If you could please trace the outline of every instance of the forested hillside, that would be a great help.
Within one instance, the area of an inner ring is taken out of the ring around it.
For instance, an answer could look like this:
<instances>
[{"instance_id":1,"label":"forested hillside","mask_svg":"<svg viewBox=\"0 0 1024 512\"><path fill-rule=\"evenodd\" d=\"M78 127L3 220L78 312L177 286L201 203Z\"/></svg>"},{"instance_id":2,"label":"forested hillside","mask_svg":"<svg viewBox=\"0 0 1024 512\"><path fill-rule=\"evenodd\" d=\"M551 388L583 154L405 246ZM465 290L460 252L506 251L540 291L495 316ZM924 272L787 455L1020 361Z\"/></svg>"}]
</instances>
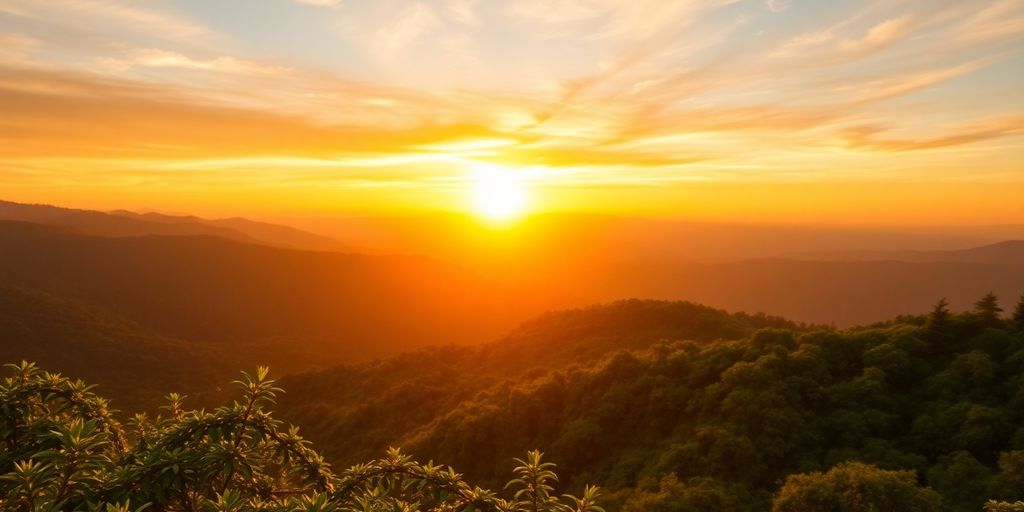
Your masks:
<instances>
[{"instance_id":1,"label":"forested hillside","mask_svg":"<svg viewBox=\"0 0 1024 512\"><path fill-rule=\"evenodd\" d=\"M542 460L542 454L533 450L517 463L501 498L498 493L468 484L452 469L430 463L420 464L392 448L384 457L335 472L293 427L286 427L267 410L279 392L265 366L233 383L242 392L238 400L210 411L184 409L182 396L171 392L162 415L152 418L137 413L125 426L109 409L107 400L93 393L85 382L43 371L33 363L7 364L8 375L0 383L0 509L13 512L85 511L94 512L139 512L146 510L185 512L334 512L338 511L443 512L605 512L597 503L601 495L596 487L586 487L580 496L554 494L554 464Z\"/></svg>"},{"instance_id":2,"label":"forested hillside","mask_svg":"<svg viewBox=\"0 0 1024 512\"><path fill-rule=\"evenodd\" d=\"M146 330L134 322L91 305L33 290L0 286L0 352L0 361L33 360L47 368L72 368L76 376L98 385L110 396L116 397L119 409L144 410L156 405L170 388L193 396L209 393L235 373L235 357L230 357L217 347L160 336Z\"/></svg>"},{"instance_id":3,"label":"forested hillside","mask_svg":"<svg viewBox=\"0 0 1024 512\"><path fill-rule=\"evenodd\" d=\"M846 461L859 461L887 470L908 470L913 481L930 487L940 494L944 511L979 511L987 498L1024 499L1024 306L1017 305L1013 322L998 318L999 304L990 296L970 312L950 313L943 301L931 315L902 317L874 325L843 330L798 326L773 318L736 316L690 304L632 301L547 316L527 324L503 340L478 348L436 348L377 362L285 378L281 415L299 424L333 462L345 464L364 459L388 446L399 446L417 457L458 466L471 479L496 486L509 460L526 447L537 447L559 462L564 484L574 490L591 481L612 490L609 506L626 510L766 510L788 474L825 471ZM843 471L864 472L854 465Z\"/></svg>"},{"instance_id":4,"label":"forested hillside","mask_svg":"<svg viewBox=\"0 0 1024 512\"><path fill-rule=\"evenodd\" d=\"M282 370L305 364L305 368L394 354L425 345L454 342L479 342L497 335L523 315L511 307L504 311L487 298L485 284L476 276L444 263L415 257L350 255L335 253L291 250L241 243L217 237L181 236L108 237L85 236L44 225L0 221L0 285L36 290L86 303L130 320L160 336L230 346L234 352L274 346L315 356L298 359L266 354ZM399 313L403 321L391 321Z\"/></svg>"}]
</instances>

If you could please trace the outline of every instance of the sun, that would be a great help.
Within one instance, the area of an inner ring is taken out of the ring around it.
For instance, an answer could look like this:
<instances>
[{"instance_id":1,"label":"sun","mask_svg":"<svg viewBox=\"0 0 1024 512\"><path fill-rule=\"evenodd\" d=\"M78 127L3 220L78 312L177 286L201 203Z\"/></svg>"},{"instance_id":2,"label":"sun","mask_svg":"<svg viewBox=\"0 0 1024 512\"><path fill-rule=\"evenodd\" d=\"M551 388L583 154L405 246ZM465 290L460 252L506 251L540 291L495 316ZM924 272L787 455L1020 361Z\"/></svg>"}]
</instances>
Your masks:
<instances>
[{"instance_id":1,"label":"sun","mask_svg":"<svg viewBox=\"0 0 1024 512\"><path fill-rule=\"evenodd\" d=\"M527 200L527 189L522 173L506 167L490 164L475 164L472 169L473 188L472 192L475 209L478 214L490 220L499 221L506 221L521 216L525 211Z\"/></svg>"}]
</instances>

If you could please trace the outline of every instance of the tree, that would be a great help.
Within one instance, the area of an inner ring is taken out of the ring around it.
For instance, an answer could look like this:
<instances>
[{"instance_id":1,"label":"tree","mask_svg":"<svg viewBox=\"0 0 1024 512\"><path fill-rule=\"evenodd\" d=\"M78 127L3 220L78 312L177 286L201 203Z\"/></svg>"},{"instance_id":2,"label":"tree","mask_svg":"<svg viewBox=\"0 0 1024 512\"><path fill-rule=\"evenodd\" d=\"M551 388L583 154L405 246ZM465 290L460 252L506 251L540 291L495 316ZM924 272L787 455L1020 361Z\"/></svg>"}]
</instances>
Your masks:
<instances>
[{"instance_id":1,"label":"tree","mask_svg":"<svg viewBox=\"0 0 1024 512\"><path fill-rule=\"evenodd\" d=\"M985 504L985 508L984 512L1024 512L1024 502L1019 501L1011 503L1009 502L998 502L994 500L990 500Z\"/></svg>"},{"instance_id":2,"label":"tree","mask_svg":"<svg viewBox=\"0 0 1024 512\"><path fill-rule=\"evenodd\" d=\"M845 462L834 467L826 473L816 472L789 476L773 501L772 512L850 512L898 510L905 512L929 512L941 509L941 496L931 489L918 486L914 471L897 471L883 470L874 466L858 462Z\"/></svg>"},{"instance_id":3,"label":"tree","mask_svg":"<svg viewBox=\"0 0 1024 512\"><path fill-rule=\"evenodd\" d=\"M1024 295L1023 293L1015 308L1012 317L1013 322L1020 330L1024 331Z\"/></svg>"},{"instance_id":4,"label":"tree","mask_svg":"<svg viewBox=\"0 0 1024 512\"><path fill-rule=\"evenodd\" d=\"M928 326L934 331L942 331L948 324L950 316L950 312L947 299L943 297L935 305L928 319Z\"/></svg>"},{"instance_id":5,"label":"tree","mask_svg":"<svg viewBox=\"0 0 1024 512\"><path fill-rule=\"evenodd\" d=\"M997 486L1002 494L1000 497L1013 499L1020 499L1024 498L1024 450L1017 450L1000 453L998 464L1000 472L997 478Z\"/></svg>"},{"instance_id":6,"label":"tree","mask_svg":"<svg viewBox=\"0 0 1024 512\"><path fill-rule=\"evenodd\" d=\"M987 325L998 325L1000 313L1004 310L999 306L997 297L994 293L990 292L975 303L975 313L982 322Z\"/></svg>"},{"instance_id":7,"label":"tree","mask_svg":"<svg viewBox=\"0 0 1024 512\"><path fill-rule=\"evenodd\" d=\"M629 498L621 508L622 512L743 512L753 509L749 504L754 500L743 486L704 477L694 478L681 482L673 472L661 478L656 489L638 489Z\"/></svg>"},{"instance_id":8,"label":"tree","mask_svg":"<svg viewBox=\"0 0 1024 512\"><path fill-rule=\"evenodd\" d=\"M514 473L519 477L508 484L517 490L511 500L501 499L494 492L468 485L451 468L415 462L394 448L388 451L386 458L354 466L336 475L293 427L284 430L265 408L279 392L265 367L235 383L243 391L243 399L210 412L183 410L181 395L169 394L168 417L151 420L138 414L131 423L135 444L107 408L107 402L91 393L91 386L40 370L32 363L10 366L15 374L0 383L0 496L0 510L12 512L75 511L136 512L143 510L232 512L285 511L451 512L456 511L500 512L605 512L596 504L598 489L588 485L581 496L551 496L554 464L542 462L540 452L530 452Z\"/></svg>"}]
</instances>

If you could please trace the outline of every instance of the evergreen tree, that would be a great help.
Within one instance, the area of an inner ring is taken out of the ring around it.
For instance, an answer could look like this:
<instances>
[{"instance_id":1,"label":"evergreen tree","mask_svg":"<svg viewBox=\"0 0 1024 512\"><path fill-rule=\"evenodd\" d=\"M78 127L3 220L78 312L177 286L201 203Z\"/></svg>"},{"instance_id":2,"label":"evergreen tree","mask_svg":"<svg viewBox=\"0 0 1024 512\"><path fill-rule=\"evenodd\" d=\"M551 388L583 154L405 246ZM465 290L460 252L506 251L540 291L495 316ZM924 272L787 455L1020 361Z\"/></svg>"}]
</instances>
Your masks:
<instances>
[{"instance_id":1,"label":"evergreen tree","mask_svg":"<svg viewBox=\"0 0 1024 512\"><path fill-rule=\"evenodd\" d=\"M1012 318L1014 323L1019 329L1024 330L1024 295L1023 293L1015 308L1013 314Z\"/></svg>"},{"instance_id":2,"label":"evergreen tree","mask_svg":"<svg viewBox=\"0 0 1024 512\"><path fill-rule=\"evenodd\" d=\"M982 322L987 325L994 325L998 323L1000 314L1003 310L999 305L997 296L994 293L990 292L975 303L975 313Z\"/></svg>"},{"instance_id":3,"label":"evergreen tree","mask_svg":"<svg viewBox=\"0 0 1024 512\"><path fill-rule=\"evenodd\" d=\"M947 299L943 297L935 304L927 322L929 326L933 331L941 331L947 326L950 316L950 312Z\"/></svg>"}]
</instances>

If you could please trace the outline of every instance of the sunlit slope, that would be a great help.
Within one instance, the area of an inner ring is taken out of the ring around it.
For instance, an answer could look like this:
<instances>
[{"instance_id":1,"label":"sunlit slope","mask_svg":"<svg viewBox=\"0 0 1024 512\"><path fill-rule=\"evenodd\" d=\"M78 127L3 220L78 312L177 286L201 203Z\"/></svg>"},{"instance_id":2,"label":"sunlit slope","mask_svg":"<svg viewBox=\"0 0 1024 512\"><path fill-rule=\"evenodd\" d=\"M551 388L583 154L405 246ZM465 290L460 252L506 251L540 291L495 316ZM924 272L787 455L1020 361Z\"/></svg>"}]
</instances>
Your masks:
<instances>
[{"instance_id":1,"label":"sunlit slope","mask_svg":"<svg viewBox=\"0 0 1024 512\"><path fill-rule=\"evenodd\" d=\"M508 337L482 347L432 349L374 363L288 377L281 382L290 392L281 399L281 416L297 423L335 462L343 465L388 446L400 446L421 458L460 465L468 477L486 482L499 480L501 468L524 446L537 446L559 463L568 490L592 481L618 491L608 505L613 511L625 502L669 505L686 493L709 500L739 500L745 510L768 510L770 498L786 474L826 469L845 460L859 460L885 467L911 469L942 495L948 511L977 511L986 497L1021 498L1024 491L1008 485L1013 469L998 469L1000 457L1019 461L1024 437L1021 387L1024 383L1024 326L967 312L946 317L907 317L874 326L840 331L793 326L779 320L742 318L690 304L647 301L619 303L539 318Z\"/></svg>"}]
</instances>

